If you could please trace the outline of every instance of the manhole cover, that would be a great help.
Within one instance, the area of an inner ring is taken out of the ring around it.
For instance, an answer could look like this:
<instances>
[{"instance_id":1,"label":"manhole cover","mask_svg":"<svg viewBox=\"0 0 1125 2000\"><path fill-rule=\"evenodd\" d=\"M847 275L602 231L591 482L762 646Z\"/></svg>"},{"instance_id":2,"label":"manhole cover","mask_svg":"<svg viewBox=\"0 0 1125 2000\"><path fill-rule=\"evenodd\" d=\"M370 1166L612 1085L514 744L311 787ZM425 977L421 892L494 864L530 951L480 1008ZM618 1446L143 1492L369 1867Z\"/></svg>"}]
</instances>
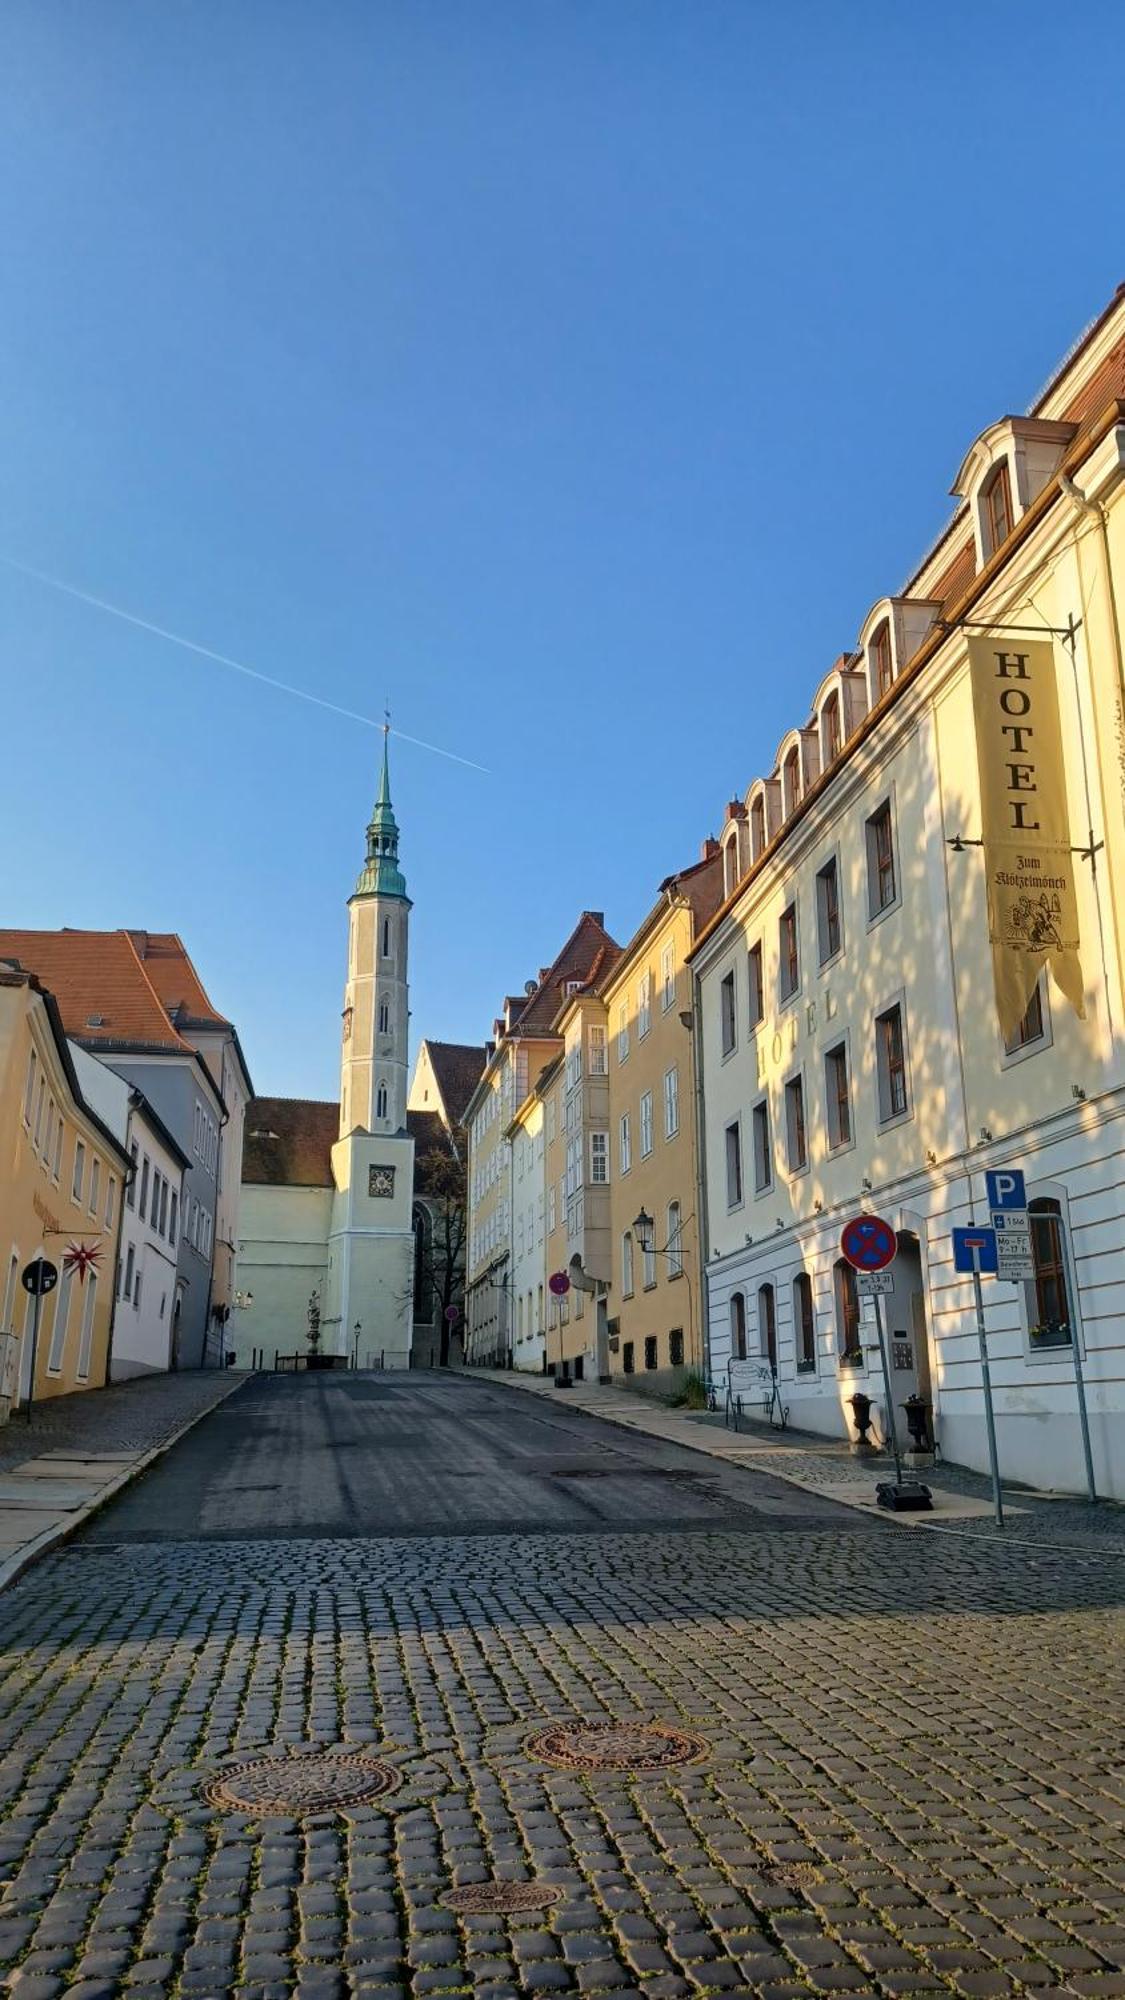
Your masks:
<instances>
[{"instance_id":1,"label":"manhole cover","mask_svg":"<svg viewBox=\"0 0 1125 2000\"><path fill-rule=\"evenodd\" d=\"M496 1881L470 1885L450 1891L442 1899L446 1907L464 1915L505 1914L540 1908L557 1903L563 1891L555 1885L535 1882Z\"/></svg>"},{"instance_id":2,"label":"manhole cover","mask_svg":"<svg viewBox=\"0 0 1125 2000\"><path fill-rule=\"evenodd\" d=\"M395 1767L348 1750L328 1751L300 1755L266 1754L230 1766L204 1788L204 1795L212 1805L255 1813L298 1816L375 1802L396 1789L401 1779Z\"/></svg>"},{"instance_id":3,"label":"manhole cover","mask_svg":"<svg viewBox=\"0 0 1125 2000\"><path fill-rule=\"evenodd\" d=\"M635 1721L560 1722L534 1733L526 1742L529 1753L558 1768L591 1771L626 1770L649 1771L694 1762L707 1751L707 1741L691 1732L664 1724Z\"/></svg>"}]
</instances>

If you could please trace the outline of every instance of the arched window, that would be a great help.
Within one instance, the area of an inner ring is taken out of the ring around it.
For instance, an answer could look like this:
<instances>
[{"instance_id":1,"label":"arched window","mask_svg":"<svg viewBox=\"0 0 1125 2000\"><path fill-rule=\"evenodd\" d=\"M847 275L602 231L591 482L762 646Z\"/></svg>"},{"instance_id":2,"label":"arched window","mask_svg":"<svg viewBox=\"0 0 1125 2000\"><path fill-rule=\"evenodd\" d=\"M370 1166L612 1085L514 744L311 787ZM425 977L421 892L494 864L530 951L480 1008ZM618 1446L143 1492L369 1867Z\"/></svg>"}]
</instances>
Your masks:
<instances>
[{"instance_id":1,"label":"arched window","mask_svg":"<svg viewBox=\"0 0 1125 2000\"><path fill-rule=\"evenodd\" d=\"M802 794L802 779L799 747L795 745L786 756L783 772L783 793L785 810L787 815L795 811L800 802Z\"/></svg>"},{"instance_id":2,"label":"arched window","mask_svg":"<svg viewBox=\"0 0 1125 2000\"><path fill-rule=\"evenodd\" d=\"M1034 1322L1031 1327L1031 1340L1035 1348L1070 1345L1073 1337L1073 1318L1069 1295L1062 1211L1058 1200L1042 1196L1029 1202L1029 1219L1034 1277L1030 1288L1034 1295Z\"/></svg>"},{"instance_id":3,"label":"arched window","mask_svg":"<svg viewBox=\"0 0 1125 2000\"><path fill-rule=\"evenodd\" d=\"M834 1265L834 1285L836 1302L838 1345L840 1358L847 1366L862 1366L863 1358L860 1327L860 1311L855 1269L841 1257Z\"/></svg>"},{"instance_id":4,"label":"arched window","mask_svg":"<svg viewBox=\"0 0 1125 2000\"><path fill-rule=\"evenodd\" d=\"M380 1082L376 1091L375 1114L378 1119L385 1119L388 1115L388 1095L386 1083Z\"/></svg>"},{"instance_id":5,"label":"arched window","mask_svg":"<svg viewBox=\"0 0 1125 2000\"><path fill-rule=\"evenodd\" d=\"M875 632L870 643L870 654L872 670L873 696L876 700L888 691L893 681L893 661L891 632L889 620L884 619Z\"/></svg>"},{"instance_id":6,"label":"arched window","mask_svg":"<svg viewBox=\"0 0 1125 2000\"><path fill-rule=\"evenodd\" d=\"M1009 467L1006 459L1002 459L996 467L983 490L981 497L988 539L988 555L994 554L1013 531L1013 516Z\"/></svg>"},{"instance_id":7,"label":"arched window","mask_svg":"<svg viewBox=\"0 0 1125 2000\"><path fill-rule=\"evenodd\" d=\"M796 1366L798 1373L815 1371L816 1361L815 1324L812 1282L808 1273L802 1272L795 1277L793 1284L793 1311L795 1332Z\"/></svg>"},{"instance_id":8,"label":"arched window","mask_svg":"<svg viewBox=\"0 0 1125 2000\"><path fill-rule=\"evenodd\" d=\"M751 809L751 836L752 858L756 860L764 850L766 843L766 823L764 799L760 793L754 800Z\"/></svg>"},{"instance_id":9,"label":"arched window","mask_svg":"<svg viewBox=\"0 0 1125 2000\"><path fill-rule=\"evenodd\" d=\"M758 1319L760 1352L763 1359L768 1360L771 1372L776 1375L777 1369L777 1346L775 1297L773 1284L767 1282L758 1287Z\"/></svg>"},{"instance_id":10,"label":"arched window","mask_svg":"<svg viewBox=\"0 0 1125 2000\"><path fill-rule=\"evenodd\" d=\"M378 1009L378 1029L380 1033L390 1033L390 1003L385 997L380 999Z\"/></svg>"},{"instance_id":11,"label":"arched window","mask_svg":"<svg viewBox=\"0 0 1125 2000\"><path fill-rule=\"evenodd\" d=\"M839 754L842 744L842 737L839 693L833 692L825 702L822 711L822 753L825 766L832 762Z\"/></svg>"},{"instance_id":12,"label":"arched window","mask_svg":"<svg viewBox=\"0 0 1125 2000\"><path fill-rule=\"evenodd\" d=\"M746 1358L746 1320L744 1295L740 1292L736 1292L731 1295L729 1304L731 1359L742 1360Z\"/></svg>"},{"instance_id":13,"label":"arched window","mask_svg":"<svg viewBox=\"0 0 1125 2000\"><path fill-rule=\"evenodd\" d=\"M384 918L382 928L382 954L385 958L390 956L391 948L391 928L389 918Z\"/></svg>"}]
</instances>

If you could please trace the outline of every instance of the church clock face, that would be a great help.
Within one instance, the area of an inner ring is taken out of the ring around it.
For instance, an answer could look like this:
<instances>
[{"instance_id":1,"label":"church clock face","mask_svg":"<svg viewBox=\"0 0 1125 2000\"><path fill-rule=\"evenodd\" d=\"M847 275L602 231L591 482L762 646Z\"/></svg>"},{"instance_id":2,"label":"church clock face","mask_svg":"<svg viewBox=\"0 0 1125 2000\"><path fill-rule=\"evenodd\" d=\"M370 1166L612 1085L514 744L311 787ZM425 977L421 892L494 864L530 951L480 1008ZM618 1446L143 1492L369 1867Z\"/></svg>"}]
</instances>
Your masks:
<instances>
[{"instance_id":1,"label":"church clock face","mask_svg":"<svg viewBox=\"0 0 1125 2000\"><path fill-rule=\"evenodd\" d=\"M394 1166L381 1166L371 1165L369 1169L369 1197L393 1197L394 1193L395 1170Z\"/></svg>"}]
</instances>

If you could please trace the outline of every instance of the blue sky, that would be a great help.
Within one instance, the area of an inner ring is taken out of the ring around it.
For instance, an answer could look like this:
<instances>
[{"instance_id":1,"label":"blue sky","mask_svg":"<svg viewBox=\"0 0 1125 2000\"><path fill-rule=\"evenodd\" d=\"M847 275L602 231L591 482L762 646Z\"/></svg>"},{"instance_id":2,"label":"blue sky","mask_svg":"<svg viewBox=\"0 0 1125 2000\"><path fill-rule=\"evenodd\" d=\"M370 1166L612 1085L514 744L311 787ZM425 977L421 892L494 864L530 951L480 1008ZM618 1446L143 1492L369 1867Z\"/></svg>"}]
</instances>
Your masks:
<instances>
[{"instance_id":1,"label":"blue sky","mask_svg":"<svg viewBox=\"0 0 1125 2000\"><path fill-rule=\"evenodd\" d=\"M413 1035L484 1039L500 1000L551 958L582 907L600 908L621 938L761 769L877 596L898 586L949 513L948 487L969 440L1002 410L1023 408L1121 276L1120 10L1092 3L1071 18L1043 5L768 5L711 0L318 0L8 0L0 25L0 171L6 296L0 320L0 553L349 709L379 717L488 767L488 776L397 743L392 770L413 916ZM375 732L239 676L0 565L0 919L25 926L124 924L180 930L216 1003L237 1020L260 1091L334 1096L347 915L378 770ZM1059 86L1081 79L1077 112Z\"/></svg>"}]
</instances>

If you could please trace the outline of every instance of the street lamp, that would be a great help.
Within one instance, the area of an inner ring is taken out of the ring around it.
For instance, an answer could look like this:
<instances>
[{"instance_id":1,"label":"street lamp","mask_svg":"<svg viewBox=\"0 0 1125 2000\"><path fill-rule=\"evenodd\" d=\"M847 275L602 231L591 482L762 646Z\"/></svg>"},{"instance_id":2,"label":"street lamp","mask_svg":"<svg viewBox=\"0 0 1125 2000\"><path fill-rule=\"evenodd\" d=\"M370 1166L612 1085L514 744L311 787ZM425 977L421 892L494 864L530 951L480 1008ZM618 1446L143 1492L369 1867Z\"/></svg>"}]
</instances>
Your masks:
<instances>
[{"instance_id":1,"label":"street lamp","mask_svg":"<svg viewBox=\"0 0 1125 2000\"><path fill-rule=\"evenodd\" d=\"M359 1343L361 1332L361 1321L357 1319L354 1326L353 1333L353 1373L358 1369L358 1355Z\"/></svg>"}]
</instances>

